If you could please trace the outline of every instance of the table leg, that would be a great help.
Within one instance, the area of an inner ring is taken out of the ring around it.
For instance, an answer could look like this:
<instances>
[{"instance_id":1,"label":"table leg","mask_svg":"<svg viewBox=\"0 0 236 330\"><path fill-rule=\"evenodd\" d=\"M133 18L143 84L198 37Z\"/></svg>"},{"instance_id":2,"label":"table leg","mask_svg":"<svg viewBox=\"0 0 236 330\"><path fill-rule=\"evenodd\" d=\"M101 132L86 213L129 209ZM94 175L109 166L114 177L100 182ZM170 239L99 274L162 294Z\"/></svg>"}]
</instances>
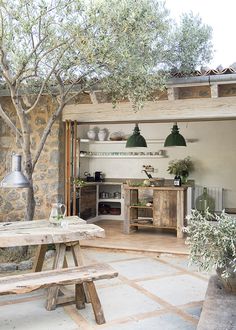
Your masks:
<instances>
[{"instance_id":1,"label":"table leg","mask_svg":"<svg viewBox=\"0 0 236 330\"><path fill-rule=\"evenodd\" d=\"M75 265L76 266L80 266L84 265L84 260L79 242L76 244L71 246L72 253ZM89 294L86 283L83 283L84 293L86 298L86 302L88 303L92 302L90 300Z\"/></svg>"},{"instance_id":2,"label":"table leg","mask_svg":"<svg viewBox=\"0 0 236 330\"><path fill-rule=\"evenodd\" d=\"M63 266L65 258L66 246L64 243L61 243L56 246L56 252L57 250L56 256L54 262L53 268L55 269L59 269L63 268ZM58 286L52 286L52 287L48 289L48 295L46 305L46 309L50 311L56 308L58 292L59 288Z\"/></svg>"},{"instance_id":3,"label":"table leg","mask_svg":"<svg viewBox=\"0 0 236 330\"><path fill-rule=\"evenodd\" d=\"M56 254L54 258L53 265L53 269L55 269L56 256L57 256L59 249L59 245L57 244L55 248L56 250ZM68 268L68 263L66 257L66 252L65 255L63 263L63 268Z\"/></svg>"},{"instance_id":4,"label":"table leg","mask_svg":"<svg viewBox=\"0 0 236 330\"><path fill-rule=\"evenodd\" d=\"M44 245L39 245L37 248L35 260L33 267L33 272L39 272L41 271L43 267L43 263L45 258L45 255L47 250L47 246L46 244Z\"/></svg>"}]
</instances>

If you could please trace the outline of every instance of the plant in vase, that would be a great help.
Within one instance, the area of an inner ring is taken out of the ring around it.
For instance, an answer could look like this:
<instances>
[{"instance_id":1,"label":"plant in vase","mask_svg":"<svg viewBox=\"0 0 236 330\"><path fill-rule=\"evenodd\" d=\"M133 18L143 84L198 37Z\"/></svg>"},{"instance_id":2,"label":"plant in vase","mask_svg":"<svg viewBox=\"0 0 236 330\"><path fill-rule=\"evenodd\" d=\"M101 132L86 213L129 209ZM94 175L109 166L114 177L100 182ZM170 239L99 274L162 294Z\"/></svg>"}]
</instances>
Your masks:
<instances>
[{"instance_id":1,"label":"plant in vase","mask_svg":"<svg viewBox=\"0 0 236 330\"><path fill-rule=\"evenodd\" d=\"M168 166L167 171L171 174L175 175L176 176L180 176L182 181L182 183L186 183L190 172L194 170L193 162L192 161L189 156L185 158L178 160L174 160L170 161Z\"/></svg>"},{"instance_id":2,"label":"plant in vase","mask_svg":"<svg viewBox=\"0 0 236 330\"><path fill-rule=\"evenodd\" d=\"M219 215L213 214L207 210L204 214L196 210L192 210L191 215L187 217L187 226L183 229L187 234L187 238L186 242L190 247L190 263L196 264L200 270L210 271L210 270L215 269L217 274L221 280L226 290L236 293L236 219L228 215L223 212Z\"/></svg>"}]
</instances>

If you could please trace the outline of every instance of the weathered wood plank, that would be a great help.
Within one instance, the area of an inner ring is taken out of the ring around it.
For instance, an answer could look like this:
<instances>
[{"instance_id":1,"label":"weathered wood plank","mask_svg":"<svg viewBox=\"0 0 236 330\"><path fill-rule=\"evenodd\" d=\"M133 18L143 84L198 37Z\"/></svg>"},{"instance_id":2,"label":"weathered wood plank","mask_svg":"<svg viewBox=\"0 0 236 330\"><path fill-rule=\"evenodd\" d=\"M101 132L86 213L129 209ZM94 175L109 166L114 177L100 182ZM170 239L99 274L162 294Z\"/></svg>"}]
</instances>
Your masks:
<instances>
[{"instance_id":1,"label":"weathered wood plank","mask_svg":"<svg viewBox=\"0 0 236 330\"><path fill-rule=\"evenodd\" d=\"M23 221L5 222L0 222L0 231L8 231L14 229L27 229L43 227L48 227L49 223L50 224L48 219L43 219L41 220L27 221L21 220ZM68 222L68 225L77 224L86 224L86 221L82 219L77 216L68 216L64 218L64 221Z\"/></svg>"},{"instance_id":2,"label":"weathered wood plank","mask_svg":"<svg viewBox=\"0 0 236 330\"><path fill-rule=\"evenodd\" d=\"M85 307L85 295L84 291L83 284L76 284L75 287L75 300L76 308L79 309L84 309Z\"/></svg>"},{"instance_id":3,"label":"weathered wood plank","mask_svg":"<svg viewBox=\"0 0 236 330\"><path fill-rule=\"evenodd\" d=\"M74 283L77 284L103 279L107 279L112 278L117 276L118 274L113 268L106 264L98 263L91 265L85 266L75 267L64 269L57 269L46 271L41 272L24 274L8 276L0 278L0 295L13 294L18 294L30 292L42 288L47 288L53 285L69 285Z\"/></svg>"},{"instance_id":4,"label":"weathered wood plank","mask_svg":"<svg viewBox=\"0 0 236 330\"><path fill-rule=\"evenodd\" d=\"M195 120L225 120L236 119L236 106L235 97L227 97L222 98L214 98L174 100L165 100L154 102L146 102L143 108L136 112L133 111L131 103L125 102L119 103L114 110L111 103L87 104L67 105L63 111L63 121L68 120L76 120L80 123L119 122L161 122Z\"/></svg>"},{"instance_id":5,"label":"weathered wood plank","mask_svg":"<svg viewBox=\"0 0 236 330\"><path fill-rule=\"evenodd\" d=\"M154 190L153 195L153 225L157 226L159 228L164 228L173 227L177 229L177 211L178 207L180 207L177 203L177 195L178 191L172 190Z\"/></svg>"},{"instance_id":6,"label":"weathered wood plank","mask_svg":"<svg viewBox=\"0 0 236 330\"><path fill-rule=\"evenodd\" d=\"M40 222L36 220L37 221L31 221L32 226L20 227L18 223L15 229L13 225L9 227L9 229L0 230L0 247L9 247L19 245L17 246L34 245L60 243L74 242L83 239L91 239L95 237L104 237L105 235L104 229L100 227L93 224L83 224L85 223L77 224L78 223L72 224L67 227L56 226L52 225L48 222L45 226L40 226L36 227L34 224Z\"/></svg>"},{"instance_id":7,"label":"weathered wood plank","mask_svg":"<svg viewBox=\"0 0 236 330\"><path fill-rule=\"evenodd\" d=\"M87 286L89 293L89 294L91 301L92 306L97 324L104 324L105 322L105 318L104 316L102 307L98 296L97 293L95 286L93 282L86 282Z\"/></svg>"}]
</instances>

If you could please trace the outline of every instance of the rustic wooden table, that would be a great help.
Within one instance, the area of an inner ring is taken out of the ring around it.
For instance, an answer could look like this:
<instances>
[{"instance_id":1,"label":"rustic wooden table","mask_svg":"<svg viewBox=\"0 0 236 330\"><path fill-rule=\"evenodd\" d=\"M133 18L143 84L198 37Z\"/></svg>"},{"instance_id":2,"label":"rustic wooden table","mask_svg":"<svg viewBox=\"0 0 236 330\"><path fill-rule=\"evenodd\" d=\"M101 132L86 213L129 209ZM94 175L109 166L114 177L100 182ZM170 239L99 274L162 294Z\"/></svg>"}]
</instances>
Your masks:
<instances>
[{"instance_id":1,"label":"rustic wooden table","mask_svg":"<svg viewBox=\"0 0 236 330\"><path fill-rule=\"evenodd\" d=\"M64 226L57 226L53 225L47 220L22 221L12 222L0 222L0 248L20 246L27 246L38 245L37 252L33 268L33 271L40 272L42 269L48 244L55 244L56 252L53 265L53 269L59 269L68 267L66 257L66 247L70 245L74 262L76 266L84 265L84 261L82 253L81 253L80 240L106 236L104 230L98 226L93 224L88 224L83 220L77 217L66 217L64 220ZM68 302L72 299L64 297L66 296L58 297L58 287L53 287L49 289L46 309L50 310L55 308L57 304ZM86 300L90 300L88 296Z\"/></svg>"}]
</instances>

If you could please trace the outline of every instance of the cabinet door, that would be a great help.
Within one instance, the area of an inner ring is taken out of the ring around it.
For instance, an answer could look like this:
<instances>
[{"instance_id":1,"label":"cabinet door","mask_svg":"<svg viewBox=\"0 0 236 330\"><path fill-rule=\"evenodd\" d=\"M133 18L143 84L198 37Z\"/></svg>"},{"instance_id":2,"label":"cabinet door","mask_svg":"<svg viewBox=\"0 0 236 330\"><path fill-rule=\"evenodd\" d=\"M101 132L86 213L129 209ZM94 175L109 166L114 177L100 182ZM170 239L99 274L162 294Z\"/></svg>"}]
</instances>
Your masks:
<instances>
[{"instance_id":1,"label":"cabinet door","mask_svg":"<svg viewBox=\"0 0 236 330\"><path fill-rule=\"evenodd\" d=\"M160 191L156 190L153 193L153 225L162 228L176 228L177 226L177 191L169 190L165 190Z\"/></svg>"},{"instance_id":2,"label":"cabinet door","mask_svg":"<svg viewBox=\"0 0 236 330\"><path fill-rule=\"evenodd\" d=\"M90 186L86 186L81 188L80 197L80 217L85 220L92 218L96 216L96 198L97 200L96 191L96 185L92 185Z\"/></svg>"}]
</instances>

